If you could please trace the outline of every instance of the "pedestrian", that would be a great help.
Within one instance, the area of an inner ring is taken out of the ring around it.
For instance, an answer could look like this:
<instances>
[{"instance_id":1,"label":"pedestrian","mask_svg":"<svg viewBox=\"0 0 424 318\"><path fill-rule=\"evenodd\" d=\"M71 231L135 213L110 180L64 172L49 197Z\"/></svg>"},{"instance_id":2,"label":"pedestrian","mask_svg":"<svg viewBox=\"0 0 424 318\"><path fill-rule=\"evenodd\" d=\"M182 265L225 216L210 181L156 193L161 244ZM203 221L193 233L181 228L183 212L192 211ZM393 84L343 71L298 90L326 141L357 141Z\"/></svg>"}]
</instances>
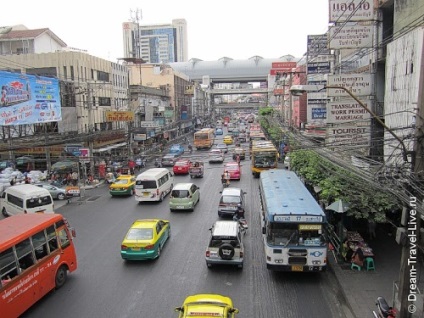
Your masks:
<instances>
[{"instance_id":1,"label":"pedestrian","mask_svg":"<svg viewBox=\"0 0 424 318\"><path fill-rule=\"evenodd\" d=\"M16 184L16 176L14 177L10 180L10 185L13 186Z\"/></svg>"},{"instance_id":2,"label":"pedestrian","mask_svg":"<svg viewBox=\"0 0 424 318\"><path fill-rule=\"evenodd\" d=\"M369 236L370 240L372 240L376 238L376 234L375 229L376 229L376 225L375 221L373 217L371 217L368 221L368 228Z\"/></svg>"},{"instance_id":3,"label":"pedestrian","mask_svg":"<svg viewBox=\"0 0 424 318\"><path fill-rule=\"evenodd\" d=\"M361 267L363 266L364 258L363 250L359 246L354 252L351 259L352 263L353 263Z\"/></svg>"},{"instance_id":4,"label":"pedestrian","mask_svg":"<svg viewBox=\"0 0 424 318\"><path fill-rule=\"evenodd\" d=\"M72 182L73 186L77 186L78 182L78 173L74 171L72 174Z\"/></svg>"}]
</instances>

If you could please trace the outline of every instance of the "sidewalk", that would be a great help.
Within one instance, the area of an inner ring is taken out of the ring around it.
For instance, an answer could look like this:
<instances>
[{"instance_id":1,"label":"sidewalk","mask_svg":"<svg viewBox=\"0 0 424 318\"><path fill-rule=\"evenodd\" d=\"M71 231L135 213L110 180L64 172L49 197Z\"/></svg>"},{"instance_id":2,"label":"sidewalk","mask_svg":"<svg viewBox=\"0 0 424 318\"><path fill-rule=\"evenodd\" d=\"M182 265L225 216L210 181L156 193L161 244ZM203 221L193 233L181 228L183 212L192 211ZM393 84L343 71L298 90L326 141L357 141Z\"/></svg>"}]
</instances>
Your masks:
<instances>
[{"instance_id":1,"label":"sidewalk","mask_svg":"<svg viewBox=\"0 0 424 318\"><path fill-rule=\"evenodd\" d=\"M389 305L393 305L394 286L394 282L399 280L399 275L401 252L401 247L396 243L395 237L387 235L382 228L377 228L377 238L368 242L375 255L375 263L376 271L372 270L368 271L364 268L360 271L350 269L350 263L337 263L333 254L329 252L328 262L330 271L333 271L340 285L342 291L351 310L353 315L358 318L372 317L372 311L377 309L375 304L377 297L381 296L385 298Z\"/></svg>"}]
</instances>

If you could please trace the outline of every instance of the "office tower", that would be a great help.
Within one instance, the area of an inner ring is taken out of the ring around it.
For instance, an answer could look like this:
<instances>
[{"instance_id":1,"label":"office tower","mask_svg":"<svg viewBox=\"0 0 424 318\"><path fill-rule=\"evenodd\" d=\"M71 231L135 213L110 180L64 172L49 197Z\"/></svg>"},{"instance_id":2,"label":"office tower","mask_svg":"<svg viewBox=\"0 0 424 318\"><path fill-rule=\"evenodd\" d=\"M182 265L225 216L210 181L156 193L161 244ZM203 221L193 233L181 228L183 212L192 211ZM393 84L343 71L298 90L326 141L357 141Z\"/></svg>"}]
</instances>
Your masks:
<instances>
[{"instance_id":1,"label":"office tower","mask_svg":"<svg viewBox=\"0 0 424 318\"><path fill-rule=\"evenodd\" d=\"M124 58L140 58L149 63L161 63L184 62L188 61L187 26L186 19L174 19L171 24L139 25L138 23L130 22L123 23L124 53Z\"/></svg>"}]
</instances>

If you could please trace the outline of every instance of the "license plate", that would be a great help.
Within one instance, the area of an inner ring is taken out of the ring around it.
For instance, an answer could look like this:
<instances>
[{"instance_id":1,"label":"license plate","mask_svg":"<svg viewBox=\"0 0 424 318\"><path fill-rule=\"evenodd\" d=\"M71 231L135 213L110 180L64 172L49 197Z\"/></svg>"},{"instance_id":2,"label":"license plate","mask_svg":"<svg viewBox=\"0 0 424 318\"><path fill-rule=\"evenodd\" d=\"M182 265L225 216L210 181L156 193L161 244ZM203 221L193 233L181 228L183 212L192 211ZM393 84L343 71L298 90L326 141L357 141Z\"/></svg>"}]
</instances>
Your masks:
<instances>
[{"instance_id":1,"label":"license plate","mask_svg":"<svg viewBox=\"0 0 424 318\"><path fill-rule=\"evenodd\" d=\"M148 192L144 192L143 194L146 198L149 194Z\"/></svg>"},{"instance_id":2,"label":"license plate","mask_svg":"<svg viewBox=\"0 0 424 318\"><path fill-rule=\"evenodd\" d=\"M178 206L175 208L179 209L183 209L185 207L183 206Z\"/></svg>"},{"instance_id":3,"label":"license plate","mask_svg":"<svg viewBox=\"0 0 424 318\"><path fill-rule=\"evenodd\" d=\"M179 167L178 170L182 170L183 169Z\"/></svg>"},{"instance_id":4,"label":"license plate","mask_svg":"<svg viewBox=\"0 0 424 318\"><path fill-rule=\"evenodd\" d=\"M303 271L303 266L301 265L292 265L292 271Z\"/></svg>"},{"instance_id":5,"label":"license plate","mask_svg":"<svg viewBox=\"0 0 424 318\"><path fill-rule=\"evenodd\" d=\"M132 248L132 251L140 251L140 248Z\"/></svg>"},{"instance_id":6,"label":"license plate","mask_svg":"<svg viewBox=\"0 0 424 318\"><path fill-rule=\"evenodd\" d=\"M34 212L36 213L44 213L45 211L46 210L43 210L39 211Z\"/></svg>"}]
</instances>

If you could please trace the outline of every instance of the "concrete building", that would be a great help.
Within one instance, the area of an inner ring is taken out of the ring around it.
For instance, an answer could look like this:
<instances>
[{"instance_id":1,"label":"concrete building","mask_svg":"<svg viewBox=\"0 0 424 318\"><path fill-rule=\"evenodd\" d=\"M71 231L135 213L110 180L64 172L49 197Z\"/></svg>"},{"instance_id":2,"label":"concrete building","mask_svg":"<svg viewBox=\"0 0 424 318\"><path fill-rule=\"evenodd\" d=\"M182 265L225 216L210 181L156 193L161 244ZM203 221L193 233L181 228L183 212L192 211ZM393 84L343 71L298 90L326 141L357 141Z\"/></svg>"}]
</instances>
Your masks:
<instances>
[{"instance_id":1,"label":"concrete building","mask_svg":"<svg viewBox=\"0 0 424 318\"><path fill-rule=\"evenodd\" d=\"M127 22L123 23L124 55L125 58L140 58L149 63L161 63L184 62L188 60L187 24L185 19L176 19L170 24L140 25L134 22Z\"/></svg>"}]
</instances>

